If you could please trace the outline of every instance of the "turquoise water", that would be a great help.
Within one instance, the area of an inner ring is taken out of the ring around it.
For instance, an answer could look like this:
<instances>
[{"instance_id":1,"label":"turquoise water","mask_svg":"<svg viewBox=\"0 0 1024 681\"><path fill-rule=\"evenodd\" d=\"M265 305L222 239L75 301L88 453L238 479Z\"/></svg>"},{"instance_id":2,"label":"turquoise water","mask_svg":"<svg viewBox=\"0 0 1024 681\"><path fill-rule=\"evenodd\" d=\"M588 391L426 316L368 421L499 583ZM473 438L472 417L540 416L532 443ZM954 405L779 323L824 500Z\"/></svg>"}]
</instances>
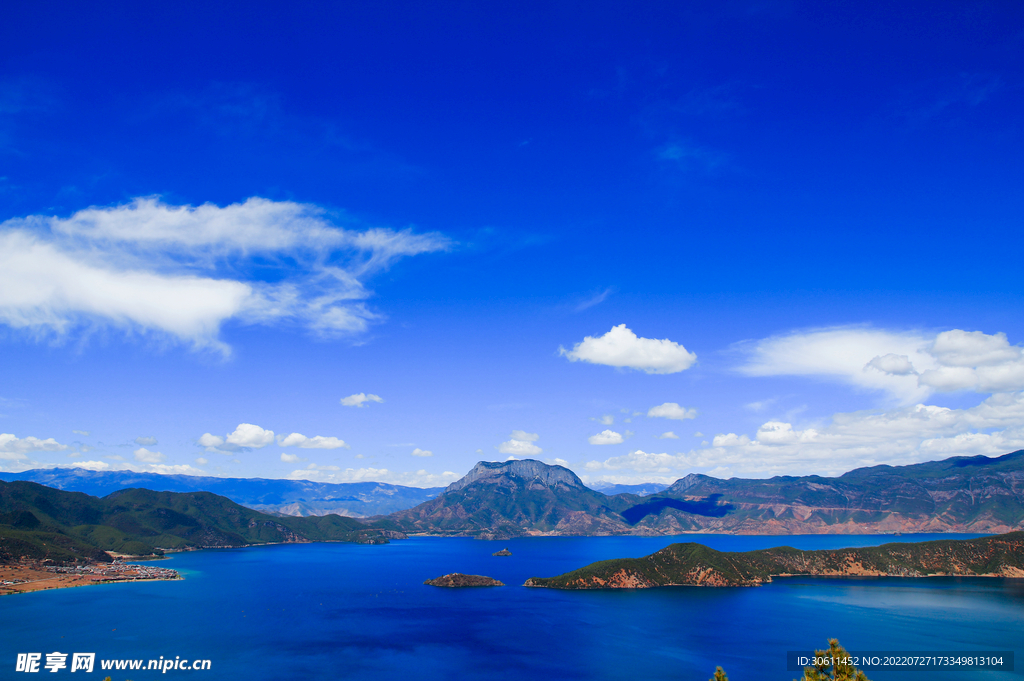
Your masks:
<instances>
[{"instance_id":1,"label":"turquoise water","mask_svg":"<svg viewBox=\"0 0 1024 681\"><path fill-rule=\"evenodd\" d=\"M606 558L646 555L684 537L537 538L487 542L464 539L415 538L386 545L302 544L176 554L160 565L180 570L186 580L74 588L0 598L0 629L3 633L0 679L26 677L13 671L17 652L95 652L98 658L204 658L212 660L212 671L109 672L115 681L181 677L238 680L343 679L706 679L722 664L732 681L796 678L797 672L786 671L786 651L826 647L826 638L835 636L850 650L1017 650L1024 631L1024 580L933 578L915 580L787 578L759 588L670 588L630 591L563 592L519 587L530 576L551 576ZM701 536L699 541L725 551L783 545L814 548L872 545L894 540L891 536L815 536L773 537ZM871 672L870 679L1019 679L1024 658L1016 672ZM451 572L485 574L510 586L489 589L440 589L422 585L423 580ZM97 671L72 677L102 679L108 672ZM918 541L939 536L900 536L899 541ZM513 557L490 556L507 545ZM64 678L67 669L44 678Z\"/></svg>"}]
</instances>

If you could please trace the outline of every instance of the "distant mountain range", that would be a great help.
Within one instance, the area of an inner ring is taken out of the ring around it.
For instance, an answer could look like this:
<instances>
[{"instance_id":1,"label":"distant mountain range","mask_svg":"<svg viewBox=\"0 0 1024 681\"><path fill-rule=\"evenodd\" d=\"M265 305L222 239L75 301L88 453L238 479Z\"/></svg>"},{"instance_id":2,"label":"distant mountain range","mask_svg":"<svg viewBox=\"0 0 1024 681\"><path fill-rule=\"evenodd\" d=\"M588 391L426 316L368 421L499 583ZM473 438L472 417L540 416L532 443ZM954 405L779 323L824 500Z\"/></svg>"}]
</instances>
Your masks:
<instances>
[{"instance_id":1,"label":"distant mountain range","mask_svg":"<svg viewBox=\"0 0 1024 681\"><path fill-rule=\"evenodd\" d=\"M169 475L128 471L94 471L78 468L37 469L14 473L0 472L0 481L25 480L68 491L76 491L100 497L122 489L143 488L158 491L182 492L207 491L226 497L241 505L267 513L294 516L321 516L331 514L360 518L382 515L411 508L438 496L445 487L420 488L374 482L346 483L322 483L298 480L247 478L223 478L208 476ZM623 485L608 483L596 483L590 487L606 495L630 493L642 496L658 493L669 485L654 483Z\"/></svg>"},{"instance_id":2,"label":"distant mountain range","mask_svg":"<svg viewBox=\"0 0 1024 681\"><path fill-rule=\"evenodd\" d=\"M997 457L962 457L906 466L877 466L858 469L834 478L815 476L723 480L699 474L688 475L669 486L638 485L616 494L623 486L604 486L600 492L586 486L571 470L532 460L478 463L466 476L445 488L422 489L377 483L326 484L301 481L174 476L126 472L96 472L77 469L40 470L0 476L27 478L46 485L104 495L130 486L184 492L202 490L219 494L243 506L279 514L320 516L331 513L365 517L370 527L407 533L496 538L530 535L662 535L689 533L739 533L748 534L954 532L1001 533L1024 529L1024 450Z\"/></svg>"},{"instance_id":3,"label":"distant mountain range","mask_svg":"<svg viewBox=\"0 0 1024 681\"><path fill-rule=\"evenodd\" d=\"M758 586L777 576L807 575L822 576L992 576L1018 578L1024 577L1024 531L1005 534L968 540L943 540L915 543L893 543L875 547L809 551L783 547L744 552L721 552L697 543L677 543L643 558L604 560L556 577L528 579L525 586L572 589L646 588L660 586Z\"/></svg>"},{"instance_id":4,"label":"distant mountain range","mask_svg":"<svg viewBox=\"0 0 1024 681\"><path fill-rule=\"evenodd\" d=\"M400 535L367 528L360 521L335 515L307 518L270 516L241 506L223 497L207 492L174 493L137 489L125 489L100 498L77 492L62 491L31 482L0 482L0 563L15 561L23 557L64 562L87 560L110 561L107 551L136 555L159 554L162 549L178 549L241 546L251 544L333 541L378 544Z\"/></svg>"},{"instance_id":5,"label":"distant mountain range","mask_svg":"<svg viewBox=\"0 0 1024 681\"><path fill-rule=\"evenodd\" d=\"M122 489L143 488L158 491L181 492L207 491L220 495L249 508L267 513L295 516L319 516L334 514L357 518L385 514L412 507L437 496L444 488L417 488L373 482L351 483L323 483L295 480L228 478L140 473L129 471L93 471L77 468L31 470L18 473L0 473L0 481L25 480L68 491L76 491L100 497Z\"/></svg>"},{"instance_id":6,"label":"distant mountain range","mask_svg":"<svg viewBox=\"0 0 1024 681\"><path fill-rule=\"evenodd\" d=\"M738 479L722 480L698 474L688 475L657 494L644 497L634 494L605 495L586 487L571 470L531 460L478 463L467 476L449 486L440 496L410 509L373 519L370 525L413 533L501 538L524 535L658 535L697 532L760 534L818 533L959 532L1001 533L1024 528L1024 450L998 457L956 457L941 461L896 467L880 466L857 469L836 478L780 476L765 480Z\"/></svg>"}]
</instances>

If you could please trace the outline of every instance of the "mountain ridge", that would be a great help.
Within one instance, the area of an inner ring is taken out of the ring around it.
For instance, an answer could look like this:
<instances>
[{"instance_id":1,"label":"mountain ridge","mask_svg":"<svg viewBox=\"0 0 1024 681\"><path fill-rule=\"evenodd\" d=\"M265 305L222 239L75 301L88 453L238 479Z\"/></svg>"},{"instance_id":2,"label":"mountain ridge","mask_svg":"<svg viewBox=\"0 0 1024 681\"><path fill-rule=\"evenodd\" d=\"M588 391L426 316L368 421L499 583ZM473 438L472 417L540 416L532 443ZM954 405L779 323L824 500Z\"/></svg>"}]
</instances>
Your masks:
<instances>
[{"instance_id":1,"label":"mountain ridge","mask_svg":"<svg viewBox=\"0 0 1024 681\"><path fill-rule=\"evenodd\" d=\"M413 533L501 538L525 535L661 535L710 532L748 534L940 532L1003 533L1024 528L1024 454L1023 450L996 457L959 457L904 466L876 466L853 470L834 478L818 476L778 476L767 479L721 479L690 473L659 493L643 497L627 493L608 496L586 487L571 470L532 460L478 463L465 477L453 483L434 500L386 516L368 519L371 525Z\"/></svg>"}]
</instances>

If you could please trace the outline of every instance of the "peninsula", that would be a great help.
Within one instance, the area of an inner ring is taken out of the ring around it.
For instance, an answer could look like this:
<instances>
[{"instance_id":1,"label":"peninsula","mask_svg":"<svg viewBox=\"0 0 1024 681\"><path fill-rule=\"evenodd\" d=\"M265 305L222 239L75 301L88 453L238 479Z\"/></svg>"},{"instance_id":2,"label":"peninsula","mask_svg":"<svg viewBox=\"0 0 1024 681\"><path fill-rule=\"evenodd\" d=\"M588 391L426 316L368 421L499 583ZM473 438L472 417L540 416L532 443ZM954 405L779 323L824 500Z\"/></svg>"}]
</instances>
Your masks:
<instances>
[{"instance_id":1,"label":"peninsula","mask_svg":"<svg viewBox=\"0 0 1024 681\"><path fill-rule=\"evenodd\" d=\"M648 556L636 559L617 559L601 561L556 577L528 579L524 586L564 589L585 589L646 588L662 586L758 586L780 576L888 576L911 577L944 576L976 576L1024 578L1024 532L1016 532L968 540L941 540L918 543L893 543L874 547L808 551L782 547L745 552L721 552L697 543L676 543Z\"/></svg>"},{"instance_id":2,"label":"peninsula","mask_svg":"<svg viewBox=\"0 0 1024 681\"><path fill-rule=\"evenodd\" d=\"M181 579L180 574L175 570L147 565L134 565L115 560L110 563L89 562L85 564L67 565L58 565L45 561L23 559L13 564L0 565L0 596L44 590L110 583Z\"/></svg>"}]
</instances>

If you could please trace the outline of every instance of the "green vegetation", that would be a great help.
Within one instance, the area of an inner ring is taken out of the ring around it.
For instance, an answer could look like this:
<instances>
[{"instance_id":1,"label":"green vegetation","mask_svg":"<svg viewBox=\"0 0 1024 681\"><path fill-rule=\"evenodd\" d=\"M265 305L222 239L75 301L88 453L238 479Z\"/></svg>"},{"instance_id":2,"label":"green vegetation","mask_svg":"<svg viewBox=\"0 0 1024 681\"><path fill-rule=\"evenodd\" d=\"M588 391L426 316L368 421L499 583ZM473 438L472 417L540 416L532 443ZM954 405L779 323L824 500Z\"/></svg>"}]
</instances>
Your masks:
<instances>
[{"instance_id":1,"label":"green vegetation","mask_svg":"<svg viewBox=\"0 0 1024 681\"><path fill-rule=\"evenodd\" d=\"M756 586L772 580L773 576L798 574L835 576L880 575L915 577L940 574L968 576L987 575L1024 576L1024 531L1006 534L969 540L942 540L918 543L895 543L874 547L833 550L803 551L789 547L782 547L745 552L721 552L696 543L677 543L643 558L600 561L571 572L551 578L531 578L525 585L564 589L637 588L677 585L713 586Z\"/></svg>"},{"instance_id":2,"label":"green vegetation","mask_svg":"<svg viewBox=\"0 0 1024 681\"><path fill-rule=\"evenodd\" d=\"M279 542L334 541L365 543L388 543L388 533L369 528L357 520L336 516L302 518L269 516L241 506L225 498L206 492L178 493L133 489L120 490L101 499L81 493L63 491L28 482L0 483L0 562L8 562L22 557L67 562L87 560L109 561L106 551L136 555L162 554L161 549L180 549L233 546Z\"/></svg>"}]
</instances>

